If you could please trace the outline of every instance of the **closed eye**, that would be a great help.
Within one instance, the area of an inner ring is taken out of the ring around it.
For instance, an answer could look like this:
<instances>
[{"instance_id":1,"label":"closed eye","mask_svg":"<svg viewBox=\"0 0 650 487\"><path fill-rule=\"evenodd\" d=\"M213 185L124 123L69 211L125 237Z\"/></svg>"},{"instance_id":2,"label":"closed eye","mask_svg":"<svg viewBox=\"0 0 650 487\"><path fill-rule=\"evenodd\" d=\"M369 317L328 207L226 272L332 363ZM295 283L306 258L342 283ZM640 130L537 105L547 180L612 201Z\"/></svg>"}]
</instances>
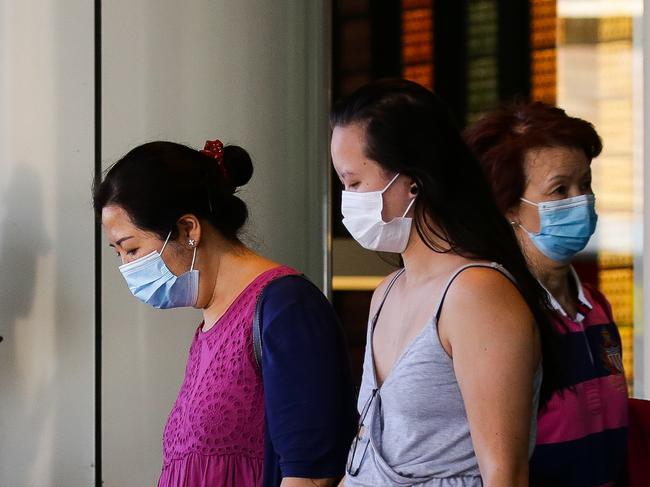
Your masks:
<instances>
[{"instance_id":1,"label":"closed eye","mask_svg":"<svg viewBox=\"0 0 650 487\"><path fill-rule=\"evenodd\" d=\"M554 189L552 193L554 194L565 195L567 194L567 187L563 185L560 185Z\"/></svg>"}]
</instances>

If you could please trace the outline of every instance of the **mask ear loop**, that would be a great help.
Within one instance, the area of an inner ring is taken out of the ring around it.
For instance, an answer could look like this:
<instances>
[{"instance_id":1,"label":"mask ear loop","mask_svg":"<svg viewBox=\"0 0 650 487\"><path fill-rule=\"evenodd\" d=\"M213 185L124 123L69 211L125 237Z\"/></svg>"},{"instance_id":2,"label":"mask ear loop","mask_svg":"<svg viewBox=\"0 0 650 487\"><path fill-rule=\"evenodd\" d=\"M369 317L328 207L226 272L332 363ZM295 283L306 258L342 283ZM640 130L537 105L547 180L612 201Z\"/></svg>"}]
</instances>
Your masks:
<instances>
[{"instance_id":1,"label":"mask ear loop","mask_svg":"<svg viewBox=\"0 0 650 487\"><path fill-rule=\"evenodd\" d=\"M416 200L416 198L413 198L407 208L402 217L402 218L406 217L406 216L414 204Z\"/></svg>"},{"instance_id":2,"label":"mask ear loop","mask_svg":"<svg viewBox=\"0 0 650 487\"><path fill-rule=\"evenodd\" d=\"M390 186L395 182L400 175L400 173L397 173L395 176L387 185L381 192L382 194L387 191Z\"/></svg>"},{"instance_id":3,"label":"mask ear loop","mask_svg":"<svg viewBox=\"0 0 650 487\"><path fill-rule=\"evenodd\" d=\"M527 229L520 223L517 223L517 226L521 228L530 236L538 235L540 233L534 234L536 233L531 232ZM535 207L539 209L539 203L535 203L522 197L521 196L520 200Z\"/></svg>"},{"instance_id":4,"label":"mask ear loop","mask_svg":"<svg viewBox=\"0 0 650 487\"><path fill-rule=\"evenodd\" d=\"M190 272L195 269L194 268L195 260L197 251L197 247L195 245L194 249L193 256L191 264Z\"/></svg>"},{"instance_id":5,"label":"mask ear loop","mask_svg":"<svg viewBox=\"0 0 650 487\"><path fill-rule=\"evenodd\" d=\"M536 207L539 207L539 203L535 203L522 197L521 196L520 200L526 203Z\"/></svg>"},{"instance_id":6,"label":"mask ear loop","mask_svg":"<svg viewBox=\"0 0 650 487\"><path fill-rule=\"evenodd\" d=\"M161 257L167 245L172 233L172 231L170 231L168 235L160 252Z\"/></svg>"}]
</instances>

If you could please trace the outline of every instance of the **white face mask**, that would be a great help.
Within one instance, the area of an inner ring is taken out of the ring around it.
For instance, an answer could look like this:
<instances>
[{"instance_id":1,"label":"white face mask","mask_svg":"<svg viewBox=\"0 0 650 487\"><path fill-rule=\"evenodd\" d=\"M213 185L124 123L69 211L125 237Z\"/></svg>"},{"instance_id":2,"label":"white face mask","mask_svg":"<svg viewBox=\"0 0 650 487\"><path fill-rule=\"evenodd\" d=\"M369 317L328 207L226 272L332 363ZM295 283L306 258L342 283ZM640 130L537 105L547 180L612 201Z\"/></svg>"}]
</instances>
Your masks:
<instances>
[{"instance_id":1,"label":"white face mask","mask_svg":"<svg viewBox=\"0 0 650 487\"><path fill-rule=\"evenodd\" d=\"M400 174L397 174L382 191L358 192L342 191L342 205L343 223L354 238L361 246L369 250L388 252L401 253L406 249L410 235L412 223L412 218L405 217L416 200L411 201L402 217L395 218L389 222L384 222L382 218L383 202L383 193L396 181Z\"/></svg>"}]
</instances>

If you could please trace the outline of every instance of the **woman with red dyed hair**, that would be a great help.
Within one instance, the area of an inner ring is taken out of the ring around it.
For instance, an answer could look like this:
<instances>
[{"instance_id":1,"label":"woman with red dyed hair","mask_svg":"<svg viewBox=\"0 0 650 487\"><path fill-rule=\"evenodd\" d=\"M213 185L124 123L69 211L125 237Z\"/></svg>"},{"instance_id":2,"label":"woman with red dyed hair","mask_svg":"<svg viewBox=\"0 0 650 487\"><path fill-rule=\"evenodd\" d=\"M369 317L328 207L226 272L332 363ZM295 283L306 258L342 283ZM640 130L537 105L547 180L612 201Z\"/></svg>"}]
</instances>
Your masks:
<instances>
[{"instance_id":1,"label":"woman with red dyed hair","mask_svg":"<svg viewBox=\"0 0 650 487\"><path fill-rule=\"evenodd\" d=\"M596 227L595 197L591 187L591 162L602 150L601 140L591 123L569 116L561 109L537 102L529 104L513 104L487 115L465 132L466 140L482 165L500 208L511 224L533 273L547 291L553 320L560 335L557 352L566 358L563 385L539 411L536 447L530 465L531 486L593 486L618 485L624 469L627 431L627 390L621 356L621 340L608 301L598 290L582 283L571 265L572 258L586 246Z\"/></svg>"}]
</instances>

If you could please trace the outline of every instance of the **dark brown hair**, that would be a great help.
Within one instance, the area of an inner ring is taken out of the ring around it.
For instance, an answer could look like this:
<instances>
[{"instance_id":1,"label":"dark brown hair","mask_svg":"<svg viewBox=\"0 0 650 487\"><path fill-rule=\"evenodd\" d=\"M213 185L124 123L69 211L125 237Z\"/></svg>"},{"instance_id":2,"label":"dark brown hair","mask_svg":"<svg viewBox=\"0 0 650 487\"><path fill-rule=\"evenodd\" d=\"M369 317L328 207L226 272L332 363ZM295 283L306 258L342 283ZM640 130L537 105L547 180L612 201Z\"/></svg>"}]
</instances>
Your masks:
<instances>
[{"instance_id":1,"label":"dark brown hair","mask_svg":"<svg viewBox=\"0 0 650 487\"><path fill-rule=\"evenodd\" d=\"M464 137L470 148L478 159L489 182L500 210L504 213L516 205L524 193L526 184L524 166L525 157L529 150L552 147L564 147L582 150L589 161L598 156L602 150L602 142L592 124L579 118L570 116L562 109L539 102L527 103L515 102L488 114L480 119L472 126L465 130Z\"/></svg>"},{"instance_id":2,"label":"dark brown hair","mask_svg":"<svg viewBox=\"0 0 650 487\"><path fill-rule=\"evenodd\" d=\"M412 177L418 186L414 222L418 234L433 252L454 252L465 257L501 263L514 276L519 290L534 317L541 336L544 371L541 394L541 404L545 403L554 391L562 388L561 373L563 365L555 352L557 334L546 313L547 297L545 291L530 272L513 230L495 202L490 187L476 158L468 148L444 103L432 92L414 82L398 79L374 81L335 103L330 115L330 127L343 127L356 123L364 127L364 154L387 170ZM441 248L436 240L442 240L449 248Z\"/></svg>"}]
</instances>

